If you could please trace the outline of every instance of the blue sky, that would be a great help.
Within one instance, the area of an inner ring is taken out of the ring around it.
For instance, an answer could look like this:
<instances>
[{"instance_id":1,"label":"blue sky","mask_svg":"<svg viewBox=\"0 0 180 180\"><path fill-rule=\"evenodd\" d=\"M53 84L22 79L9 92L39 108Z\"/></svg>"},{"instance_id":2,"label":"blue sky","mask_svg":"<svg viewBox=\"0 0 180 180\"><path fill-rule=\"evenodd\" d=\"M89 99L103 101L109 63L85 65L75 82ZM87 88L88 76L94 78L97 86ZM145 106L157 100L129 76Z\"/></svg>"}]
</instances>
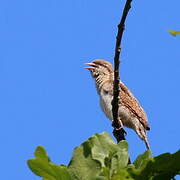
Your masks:
<instances>
[{"instance_id":1,"label":"blue sky","mask_svg":"<svg viewBox=\"0 0 180 180\"><path fill-rule=\"evenodd\" d=\"M89 62L96 58L102 58L113 62L115 41L118 24L124 1L89 0L33 0L29 1L17 0L8 0L0 2L0 85L0 112L1 126L0 130L1 146L0 152L1 156L1 179L31 180L41 179L30 172L26 164L26 160L32 157L36 146L43 145L47 150L53 162L60 164L68 164L74 148L79 145L89 137L95 133L106 131L111 134L112 129L111 124L100 110L98 99L94 84L88 71L83 68L85 62ZM139 100L147 113L151 127L149 134L149 139L154 156L166 152L176 152L179 148L179 142L180 112L179 108L180 96L179 70L180 64L180 36L174 37L166 33L168 29L180 30L179 0L167 1L133 1L131 12L128 17L126 29L124 34L122 48L121 79L131 90ZM127 130L131 158L135 159L138 154L145 151L145 146L132 130Z\"/></svg>"}]
</instances>

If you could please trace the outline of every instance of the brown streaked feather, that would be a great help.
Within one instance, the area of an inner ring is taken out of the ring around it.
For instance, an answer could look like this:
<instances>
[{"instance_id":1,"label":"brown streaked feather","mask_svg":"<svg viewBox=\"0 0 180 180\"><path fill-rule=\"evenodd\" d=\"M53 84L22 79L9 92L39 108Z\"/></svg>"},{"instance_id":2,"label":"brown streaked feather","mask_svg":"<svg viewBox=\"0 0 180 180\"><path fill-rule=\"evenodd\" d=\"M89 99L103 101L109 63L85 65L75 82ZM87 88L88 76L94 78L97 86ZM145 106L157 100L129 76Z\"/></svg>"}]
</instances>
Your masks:
<instances>
[{"instance_id":1,"label":"brown streaked feather","mask_svg":"<svg viewBox=\"0 0 180 180\"><path fill-rule=\"evenodd\" d=\"M120 101L121 105L125 106L133 114L141 123L146 130L150 130L150 129L149 125L147 121L147 117L144 111L140 105L138 101L123 83L121 81L120 86ZM111 95L113 95L113 81L111 80L107 80L107 81L103 83L103 89L110 92ZM112 86L109 86L109 84L112 84Z\"/></svg>"},{"instance_id":2,"label":"brown streaked feather","mask_svg":"<svg viewBox=\"0 0 180 180\"><path fill-rule=\"evenodd\" d=\"M139 105L138 101L132 94L125 85L121 82L120 85L120 103L125 106L130 110L133 115L137 117L146 130L150 130L150 128L148 124L146 115L144 111L140 105Z\"/></svg>"}]
</instances>

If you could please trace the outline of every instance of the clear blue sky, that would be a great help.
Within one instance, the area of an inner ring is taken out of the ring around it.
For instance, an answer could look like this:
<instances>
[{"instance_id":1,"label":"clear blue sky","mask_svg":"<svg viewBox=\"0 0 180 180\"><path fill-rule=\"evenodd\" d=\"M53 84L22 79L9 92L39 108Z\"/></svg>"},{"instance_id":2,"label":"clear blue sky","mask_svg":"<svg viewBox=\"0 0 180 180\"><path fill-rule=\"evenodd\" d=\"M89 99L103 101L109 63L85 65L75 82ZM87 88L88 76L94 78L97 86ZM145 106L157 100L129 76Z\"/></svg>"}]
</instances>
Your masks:
<instances>
[{"instance_id":1,"label":"clear blue sky","mask_svg":"<svg viewBox=\"0 0 180 180\"><path fill-rule=\"evenodd\" d=\"M0 150L1 158L1 179L6 180L12 179L17 180L39 180L40 178L31 173L26 164L26 160L32 157L36 146L42 145L46 148L51 159L56 163L65 164L69 162L74 147L79 145L89 137L95 133L106 131L111 134L112 128L110 122L100 110L94 84L88 71L83 68L85 62L89 62L96 58L103 58L112 62L114 55L115 38L117 31L117 26L124 2L119 0L112 1L100 0L30 0L8 0L0 2L0 115L1 125L0 129L1 146ZM180 30L179 14L180 0L166 1L146 1L134 0L131 11L128 17L126 29L123 39L122 51L121 78L139 100L147 112L152 131L149 132L149 138L154 156L166 152L174 152L179 149L180 107L180 79L180 36L174 37L166 33L168 29ZM130 153L133 160L140 153L145 152L145 147L133 131L128 130L127 138L130 148Z\"/></svg>"}]
</instances>

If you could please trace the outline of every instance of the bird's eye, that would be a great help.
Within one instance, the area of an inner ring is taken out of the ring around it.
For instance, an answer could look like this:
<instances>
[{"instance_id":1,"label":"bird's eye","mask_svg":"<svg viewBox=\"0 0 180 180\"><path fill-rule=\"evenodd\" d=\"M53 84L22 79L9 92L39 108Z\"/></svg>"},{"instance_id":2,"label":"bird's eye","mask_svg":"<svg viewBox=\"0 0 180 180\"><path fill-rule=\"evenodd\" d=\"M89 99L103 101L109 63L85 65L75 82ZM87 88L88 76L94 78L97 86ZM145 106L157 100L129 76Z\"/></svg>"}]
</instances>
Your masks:
<instances>
[{"instance_id":1,"label":"bird's eye","mask_svg":"<svg viewBox=\"0 0 180 180\"><path fill-rule=\"evenodd\" d=\"M99 74L98 73L94 71L93 74L94 78L97 78Z\"/></svg>"},{"instance_id":2,"label":"bird's eye","mask_svg":"<svg viewBox=\"0 0 180 180\"><path fill-rule=\"evenodd\" d=\"M108 91L107 90L103 90L104 94L107 95L108 93Z\"/></svg>"}]
</instances>

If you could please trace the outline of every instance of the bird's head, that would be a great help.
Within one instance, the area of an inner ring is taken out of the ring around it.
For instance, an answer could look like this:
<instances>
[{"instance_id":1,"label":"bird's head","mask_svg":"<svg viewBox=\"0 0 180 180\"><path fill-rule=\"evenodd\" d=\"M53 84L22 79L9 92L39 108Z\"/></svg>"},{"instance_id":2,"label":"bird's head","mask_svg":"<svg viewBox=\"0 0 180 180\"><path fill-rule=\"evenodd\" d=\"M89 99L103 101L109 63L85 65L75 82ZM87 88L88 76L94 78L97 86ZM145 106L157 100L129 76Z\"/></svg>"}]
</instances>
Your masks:
<instances>
[{"instance_id":1,"label":"bird's head","mask_svg":"<svg viewBox=\"0 0 180 180\"><path fill-rule=\"evenodd\" d=\"M88 69L91 73L92 77L95 79L97 87L100 87L105 82L113 80L113 68L111 63L105 60L99 59L97 59L89 63L84 63L87 65L89 65L89 67L85 67L85 69Z\"/></svg>"},{"instance_id":2,"label":"bird's head","mask_svg":"<svg viewBox=\"0 0 180 180\"><path fill-rule=\"evenodd\" d=\"M113 74L113 68L111 63L105 60L97 59L89 63L85 63L85 64L91 66L89 67L85 67L85 69L88 69L91 73L93 78L102 77L102 78L107 77L108 77Z\"/></svg>"}]
</instances>

